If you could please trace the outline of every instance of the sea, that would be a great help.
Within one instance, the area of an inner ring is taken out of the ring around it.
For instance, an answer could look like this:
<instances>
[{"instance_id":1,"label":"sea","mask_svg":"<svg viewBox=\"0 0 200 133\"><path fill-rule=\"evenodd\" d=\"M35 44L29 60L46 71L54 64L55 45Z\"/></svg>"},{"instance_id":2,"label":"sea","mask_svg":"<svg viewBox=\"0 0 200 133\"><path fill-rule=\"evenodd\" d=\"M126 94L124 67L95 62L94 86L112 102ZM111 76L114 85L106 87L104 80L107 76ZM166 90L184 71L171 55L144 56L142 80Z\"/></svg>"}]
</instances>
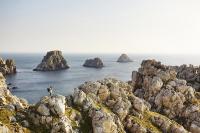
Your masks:
<instances>
[{"instance_id":1,"label":"sea","mask_svg":"<svg viewBox=\"0 0 200 133\"><path fill-rule=\"evenodd\" d=\"M57 71L49 72L37 72L32 70L40 63L42 59L45 54L27 54L5 53L0 55L4 59L10 58L15 60L17 68L17 74L7 76L6 79L7 83L16 88L10 91L15 95L19 97L24 98L30 103L36 103L43 96L48 95L47 88L51 85L54 89L54 93L64 95L68 95L73 94L74 88L76 88L82 84L87 81L93 81L100 80L106 78L115 78L123 81L127 81L131 80L131 75L132 71L137 70L140 66L142 60L149 59L155 59L162 62L163 64L170 65L176 65L187 64L200 65L200 55L156 55L150 54L152 55L138 54L129 54L129 57L134 61L129 63L121 63L115 62L121 54L63 54L70 68L66 70ZM100 57L105 65L106 66L100 69L92 68L87 68L82 66L85 60L90 58L94 58L96 57Z\"/></svg>"}]
</instances>

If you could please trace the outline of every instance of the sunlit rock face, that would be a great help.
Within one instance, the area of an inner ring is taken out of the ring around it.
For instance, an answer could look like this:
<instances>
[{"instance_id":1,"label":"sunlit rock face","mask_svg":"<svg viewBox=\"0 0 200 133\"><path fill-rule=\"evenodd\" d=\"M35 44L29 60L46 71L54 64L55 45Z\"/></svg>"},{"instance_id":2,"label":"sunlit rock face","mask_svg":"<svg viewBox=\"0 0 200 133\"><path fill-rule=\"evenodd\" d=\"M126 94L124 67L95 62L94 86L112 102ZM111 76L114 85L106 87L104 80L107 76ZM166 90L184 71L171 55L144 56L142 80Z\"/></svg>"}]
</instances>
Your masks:
<instances>
[{"instance_id":1,"label":"sunlit rock face","mask_svg":"<svg viewBox=\"0 0 200 133\"><path fill-rule=\"evenodd\" d=\"M183 79L179 79L180 75L180 71L179 73L178 71L179 75L177 75L177 70L170 66L166 66L155 60L144 60L142 63L140 68L132 73L132 83L134 90L134 94L139 97L145 100L151 104L151 110L161 113L169 118L178 121L180 125L181 124L186 128L191 131L194 132L198 131L198 130L200 126L200 112L199 114L200 108L199 101L198 92L195 92L195 89L190 86L188 86L187 81Z\"/></svg>"},{"instance_id":2,"label":"sunlit rock face","mask_svg":"<svg viewBox=\"0 0 200 133\"><path fill-rule=\"evenodd\" d=\"M0 72L4 75L14 74L18 71L16 71L16 66L14 60L12 59L2 60L4 59L0 58Z\"/></svg>"},{"instance_id":3,"label":"sunlit rock face","mask_svg":"<svg viewBox=\"0 0 200 133\"><path fill-rule=\"evenodd\" d=\"M23 114L27 109L29 106L27 101L23 99L17 97L11 94L11 93L7 87L5 80L5 79L2 73L0 73L0 132L3 133L19 132L20 133L28 133L31 131L25 127L22 126L21 123L24 119L25 116Z\"/></svg>"},{"instance_id":4,"label":"sunlit rock face","mask_svg":"<svg viewBox=\"0 0 200 133\"><path fill-rule=\"evenodd\" d=\"M55 50L56 51L51 51L47 52L46 57L45 55L42 61L34 70L35 71L55 71L59 70L68 69L69 67L66 60L64 58L61 51Z\"/></svg>"}]
</instances>

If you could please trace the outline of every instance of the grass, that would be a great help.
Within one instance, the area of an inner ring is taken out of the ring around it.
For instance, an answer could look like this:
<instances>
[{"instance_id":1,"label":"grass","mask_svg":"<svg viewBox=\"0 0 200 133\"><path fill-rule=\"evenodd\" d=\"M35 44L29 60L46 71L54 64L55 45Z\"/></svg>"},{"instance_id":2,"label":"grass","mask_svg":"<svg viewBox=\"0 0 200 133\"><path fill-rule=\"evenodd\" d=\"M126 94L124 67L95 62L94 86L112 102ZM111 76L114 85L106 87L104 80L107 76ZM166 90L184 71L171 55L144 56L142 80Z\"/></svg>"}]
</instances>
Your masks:
<instances>
[{"instance_id":1,"label":"grass","mask_svg":"<svg viewBox=\"0 0 200 133\"><path fill-rule=\"evenodd\" d=\"M13 112L5 108L0 108L0 123L1 123L6 126L7 126L7 127L11 132L15 131L13 132L21 132L18 130L22 129L24 133L31 133L31 131L29 129L25 128L24 128L17 123L11 123L10 121L10 117L15 116L15 112Z\"/></svg>"},{"instance_id":2,"label":"grass","mask_svg":"<svg viewBox=\"0 0 200 133\"><path fill-rule=\"evenodd\" d=\"M141 119L135 116L130 116L134 122L149 130L150 132L155 133L162 133L158 128L151 123L150 119L150 115L145 115L144 118Z\"/></svg>"},{"instance_id":3,"label":"grass","mask_svg":"<svg viewBox=\"0 0 200 133\"><path fill-rule=\"evenodd\" d=\"M9 120L10 117L15 115L15 113L11 111L7 110L9 109L1 108L0 111L0 122L2 122L4 124L10 124L10 118Z\"/></svg>"},{"instance_id":4,"label":"grass","mask_svg":"<svg viewBox=\"0 0 200 133\"><path fill-rule=\"evenodd\" d=\"M79 126L75 120L70 117L72 114L72 113L76 113L77 115L81 115L81 113L77 110L70 107L67 107L65 111L65 115L69 118L72 126L72 128L79 128Z\"/></svg>"}]
</instances>

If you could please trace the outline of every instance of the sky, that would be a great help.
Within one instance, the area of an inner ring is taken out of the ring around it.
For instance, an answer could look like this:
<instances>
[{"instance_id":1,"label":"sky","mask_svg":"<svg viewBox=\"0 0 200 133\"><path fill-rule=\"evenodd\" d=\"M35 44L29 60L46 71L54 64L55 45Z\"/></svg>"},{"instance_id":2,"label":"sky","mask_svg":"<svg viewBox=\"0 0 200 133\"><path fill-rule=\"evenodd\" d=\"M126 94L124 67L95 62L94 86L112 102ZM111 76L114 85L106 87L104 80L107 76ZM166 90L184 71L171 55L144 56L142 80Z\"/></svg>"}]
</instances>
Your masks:
<instances>
[{"instance_id":1,"label":"sky","mask_svg":"<svg viewBox=\"0 0 200 133\"><path fill-rule=\"evenodd\" d=\"M39 53L57 49L67 53L122 53L145 54L199 54L200 48L200 0L0 0L0 53L10 52L11 53Z\"/></svg>"}]
</instances>

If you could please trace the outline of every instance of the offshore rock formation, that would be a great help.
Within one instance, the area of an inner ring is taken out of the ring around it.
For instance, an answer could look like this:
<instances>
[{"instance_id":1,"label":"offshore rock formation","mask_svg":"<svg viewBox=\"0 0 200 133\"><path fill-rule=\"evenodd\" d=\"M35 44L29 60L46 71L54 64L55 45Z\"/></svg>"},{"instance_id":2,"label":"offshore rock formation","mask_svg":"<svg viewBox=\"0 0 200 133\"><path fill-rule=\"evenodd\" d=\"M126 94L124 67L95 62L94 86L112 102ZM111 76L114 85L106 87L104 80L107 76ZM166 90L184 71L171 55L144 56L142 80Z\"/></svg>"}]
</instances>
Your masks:
<instances>
[{"instance_id":1,"label":"offshore rock formation","mask_svg":"<svg viewBox=\"0 0 200 133\"><path fill-rule=\"evenodd\" d=\"M170 66L166 66L154 60L146 60L142 62L141 66L138 70L138 72L136 71L135 70L132 74L132 83L134 87L134 94L139 97L145 100L149 103L151 104L151 110L162 114L176 121L187 129L194 133L200 132L200 99L195 95L199 92L195 92L195 91L192 87L187 85L187 81L180 79L177 78L177 74L175 70L171 67Z\"/></svg>"},{"instance_id":2,"label":"offshore rock formation","mask_svg":"<svg viewBox=\"0 0 200 133\"><path fill-rule=\"evenodd\" d=\"M46 57L45 55L42 61L34 70L35 71L53 71L67 69L70 67L67 65L67 61L64 58L61 51L55 50L56 51L51 51L47 52Z\"/></svg>"},{"instance_id":3,"label":"offshore rock formation","mask_svg":"<svg viewBox=\"0 0 200 133\"><path fill-rule=\"evenodd\" d=\"M84 67L88 67L101 68L104 66L102 60L101 59L97 57L98 58L91 59L87 59L83 65Z\"/></svg>"},{"instance_id":4,"label":"offshore rock formation","mask_svg":"<svg viewBox=\"0 0 200 133\"><path fill-rule=\"evenodd\" d=\"M200 90L200 67L195 66L191 65L187 66L188 65L180 65L182 66L177 66L173 67L177 72L177 77L181 79L183 79L187 81L187 85L192 86L195 90L199 92Z\"/></svg>"},{"instance_id":5,"label":"offshore rock formation","mask_svg":"<svg viewBox=\"0 0 200 133\"><path fill-rule=\"evenodd\" d=\"M126 54L122 54L118 59L117 62L125 63L128 62L132 62L132 61Z\"/></svg>"},{"instance_id":6,"label":"offshore rock formation","mask_svg":"<svg viewBox=\"0 0 200 133\"><path fill-rule=\"evenodd\" d=\"M1 58L0 59L0 71L3 75L7 75L16 73L16 66L14 60L10 59L4 60Z\"/></svg>"}]
</instances>

